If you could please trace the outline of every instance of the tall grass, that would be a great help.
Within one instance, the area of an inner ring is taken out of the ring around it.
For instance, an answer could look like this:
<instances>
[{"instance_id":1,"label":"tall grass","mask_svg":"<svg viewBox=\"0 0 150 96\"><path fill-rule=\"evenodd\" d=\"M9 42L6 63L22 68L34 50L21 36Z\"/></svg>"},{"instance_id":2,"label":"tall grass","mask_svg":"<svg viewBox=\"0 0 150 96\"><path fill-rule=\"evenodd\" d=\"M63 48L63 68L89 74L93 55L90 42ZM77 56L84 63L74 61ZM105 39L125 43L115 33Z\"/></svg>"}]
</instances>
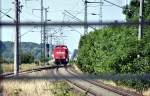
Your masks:
<instances>
[{"instance_id":1,"label":"tall grass","mask_svg":"<svg viewBox=\"0 0 150 96\"><path fill-rule=\"evenodd\" d=\"M32 80L20 81L12 80L8 80L6 81L2 81L0 85L4 88L0 92L2 92L3 96L79 96L83 95L79 93L76 93L66 82L62 81L55 82L51 82L44 80ZM0 88L1 90L2 88Z\"/></svg>"},{"instance_id":2,"label":"tall grass","mask_svg":"<svg viewBox=\"0 0 150 96\"><path fill-rule=\"evenodd\" d=\"M2 93L3 91L3 96L53 96L52 93L47 89L50 89L51 85L50 87L51 83L47 81L39 81L35 80L29 81L16 81L10 80L8 81L2 81L1 84L2 88L3 86L3 90Z\"/></svg>"},{"instance_id":3,"label":"tall grass","mask_svg":"<svg viewBox=\"0 0 150 96\"><path fill-rule=\"evenodd\" d=\"M13 72L14 66L14 64L0 64L1 69L0 67L0 73L3 72ZM42 66L40 64L39 66L34 63L30 63L32 64L21 64L19 68L21 69L19 70L26 70L40 67Z\"/></svg>"},{"instance_id":4,"label":"tall grass","mask_svg":"<svg viewBox=\"0 0 150 96\"><path fill-rule=\"evenodd\" d=\"M1 96L2 93L2 96L83 96L83 94L78 93L64 81L54 81L54 79L52 80L26 80L28 79L22 80L14 80L8 79L10 80L4 80L0 81L0 96ZM36 72L29 75L36 76L48 76L50 75L46 72L48 71L42 70L44 71ZM40 66L35 66L34 64L30 65L31 64L23 64L22 67L25 71L26 70L29 68L38 67ZM13 64L7 65L5 64L2 66L7 68L8 71L8 68Z\"/></svg>"}]
</instances>

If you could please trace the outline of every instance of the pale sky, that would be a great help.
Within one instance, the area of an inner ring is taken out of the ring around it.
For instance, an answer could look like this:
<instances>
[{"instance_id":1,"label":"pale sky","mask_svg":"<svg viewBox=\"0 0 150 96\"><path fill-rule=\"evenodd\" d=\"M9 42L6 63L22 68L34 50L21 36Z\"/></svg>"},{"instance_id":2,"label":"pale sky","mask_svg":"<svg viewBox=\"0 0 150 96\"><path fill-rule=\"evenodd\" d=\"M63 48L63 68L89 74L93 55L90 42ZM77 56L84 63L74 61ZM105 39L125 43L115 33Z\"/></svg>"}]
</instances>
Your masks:
<instances>
[{"instance_id":1,"label":"pale sky","mask_svg":"<svg viewBox=\"0 0 150 96\"><path fill-rule=\"evenodd\" d=\"M70 21L74 22L76 20L71 20L73 19L69 17L64 15L64 10L68 10L71 14L82 20L84 20L84 4L82 0L43 0L44 2L44 6L45 8L49 7L48 12L49 10L48 14L47 19L53 21ZM62 42L67 45L70 51L72 52L73 50L78 48L78 44L80 37L80 35L83 34L83 27L73 27L73 29L68 27L62 28L62 30L60 32L60 27L49 27L48 30L49 34L51 32L58 31L57 36L61 34L59 33L62 32L64 37L63 36L63 41L59 38L56 39L60 41L58 42ZM40 9L40 0L19 0L21 1L21 5L23 5L21 15L21 21L40 21ZM109 6L111 5L107 3L102 0L104 2L104 6L102 8L102 20L105 21L115 21L113 20L123 21L125 20L125 16L122 13L122 9L115 6ZM21 34L28 32L28 33L22 36L22 40L20 41L27 42L33 42L40 43L40 28L35 28L31 27L29 28L21 28ZM1 10L9 15L13 18L14 18L15 14L15 8L13 2L16 0L1 0ZM99 14L100 10L99 4L88 4L88 21L99 21L99 15L91 15L91 13ZM3 27L2 30L2 41L14 41L14 28L7 27ZM114 3L120 6L124 6L129 0L107 0ZM13 23L13 20L7 17L2 14L2 15L0 18L2 18L3 21L12 21ZM90 1L101 1L99 0L87 0ZM77 32L76 31L79 31L81 34L80 34ZM88 30L91 31L91 29ZM75 31L72 30L77 30ZM34 31L36 32L31 32Z\"/></svg>"}]
</instances>

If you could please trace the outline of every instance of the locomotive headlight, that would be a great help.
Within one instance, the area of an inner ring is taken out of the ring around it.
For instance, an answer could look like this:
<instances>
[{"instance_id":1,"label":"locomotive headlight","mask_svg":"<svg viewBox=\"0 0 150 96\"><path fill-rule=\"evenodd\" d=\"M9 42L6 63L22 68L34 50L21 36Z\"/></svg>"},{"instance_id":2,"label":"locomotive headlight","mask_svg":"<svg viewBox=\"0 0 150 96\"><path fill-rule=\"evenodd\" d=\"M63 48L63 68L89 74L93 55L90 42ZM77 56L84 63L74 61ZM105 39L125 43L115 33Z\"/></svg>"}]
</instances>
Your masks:
<instances>
[{"instance_id":1,"label":"locomotive headlight","mask_svg":"<svg viewBox=\"0 0 150 96\"><path fill-rule=\"evenodd\" d=\"M67 62L70 60L66 59Z\"/></svg>"},{"instance_id":2,"label":"locomotive headlight","mask_svg":"<svg viewBox=\"0 0 150 96\"><path fill-rule=\"evenodd\" d=\"M55 52L58 54L66 54L63 52Z\"/></svg>"}]
</instances>

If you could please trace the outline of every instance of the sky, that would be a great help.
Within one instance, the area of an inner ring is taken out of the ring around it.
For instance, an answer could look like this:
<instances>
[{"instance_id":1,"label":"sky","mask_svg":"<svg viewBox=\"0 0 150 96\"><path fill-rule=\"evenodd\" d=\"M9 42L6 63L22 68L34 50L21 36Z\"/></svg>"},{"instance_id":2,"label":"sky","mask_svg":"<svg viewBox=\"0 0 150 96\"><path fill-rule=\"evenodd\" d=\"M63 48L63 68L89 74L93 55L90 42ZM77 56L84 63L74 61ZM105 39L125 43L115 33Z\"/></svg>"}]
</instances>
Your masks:
<instances>
[{"instance_id":1,"label":"sky","mask_svg":"<svg viewBox=\"0 0 150 96\"><path fill-rule=\"evenodd\" d=\"M83 21L84 19L84 0L43 0L44 2L44 8L48 8L47 18L48 22L63 21L69 21L76 22L76 20L64 14L66 12L63 10L66 10L75 16ZM51 40L53 40L53 44L56 43L63 43L68 46L69 49L72 53L73 51L73 50L78 48L78 45L80 37L84 32L83 27L57 27L52 27L50 26L46 29L49 34L57 32L56 37ZM21 14L20 16L21 22L26 21L38 21L42 20L40 18L40 0L20 0L23 6L21 9ZM121 21L125 21L125 17L122 13L122 9L107 3L102 0L103 1L102 14L102 21L114 21L116 20ZM21 37L21 41L24 42L31 42L40 43L41 41L40 29L41 28L32 26L30 27L21 27L21 29L20 31L22 36ZM1 8L0 10L9 15L13 18L15 18L15 6L13 2L16 0L1 0ZM93 21L98 21L100 20L99 16L100 12L100 8L99 4L88 4L88 22ZM2 30L2 41L14 41L14 36L15 38L14 32L15 34L15 29L11 27L3 27ZM130 0L107 0L114 3L120 6L123 6L127 4ZM0 17L2 21L8 21L13 22L14 20L9 18L6 16L2 14L1 15ZM101 1L99 0L87 0L90 1ZM94 13L98 15L93 15L90 13ZM89 28L89 32L93 30ZM57 37L61 35L65 37ZM57 41L59 42L54 42Z\"/></svg>"}]
</instances>

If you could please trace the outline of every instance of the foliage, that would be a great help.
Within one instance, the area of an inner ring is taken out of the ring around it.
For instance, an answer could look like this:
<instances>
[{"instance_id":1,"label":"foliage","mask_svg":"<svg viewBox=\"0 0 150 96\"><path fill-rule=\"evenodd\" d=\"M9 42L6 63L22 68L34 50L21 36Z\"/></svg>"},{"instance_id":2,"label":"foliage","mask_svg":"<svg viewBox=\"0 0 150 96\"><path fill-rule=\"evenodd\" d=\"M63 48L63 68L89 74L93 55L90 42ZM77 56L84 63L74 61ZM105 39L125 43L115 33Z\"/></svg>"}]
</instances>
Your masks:
<instances>
[{"instance_id":1,"label":"foliage","mask_svg":"<svg viewBox=\"0 0 150 96\"><path fill-rule=\"evenodd\" d=\"M34 55L33 57L32 53L25 53L21 52L21 63L33 63L34 61Z\"/></svg>"},{"instance_id":2,"label":"foliage","mask_svg":"<svg viewBox=\"0 0 150 96\"><path fill-rule=\"evenodd\" d=\"M3 62L3 59L1 55L0 56L0 64L4 63Z\"/></svg>"},{"instance_id":3,"label":"foliage","mask_svg":"<svg viewBox=\"0 0 150 96\"><path fill-rule=\"evenodd\" d=\"M139 7L140 5L139 0L131 0L130 4L126 6L125 7L124 11L123 12L126 16L127 21L133 20L135 20L133 21L138 20L139 16ZM144 16L145 20L150 20L150 0L144 0Z\"/></svg>"},{"instance_id":4,"label":"foliage","mask_svg":"<svg viewBox=\"0 0 150 96\"><path fill-rule=\"evenodd\" d=\"M78 93L75 92L73 88L69 86L66 82L62 81L57 82L59 81L53 83L54 87L52 90L51 90L54 95L55 96L84 96L84 94Z\"/></svg>"},{"instance_id":5,"label":"foliage","mask_svg":"<svg viewBox=\"0 0 150 96\"><path fill-rule=\"evenodd\" d=\"M146 80L130 80L124 81L126 80L122 81L118 81L117 84L118 85L122 85L129 86L135 89L137 89L137 91L141 92L143 90L147 90L150 86L150 81Z\"/></svg>"},{"instance_id":6,"label":"foliage","mask_svg":"<svg viewBox=\"0 0 150 96\"><path fill-rule=\"evenodd\" d=\"M149 31L150 27L148 25L144 27L144 38L140 41L137 40L137 34L138 30L137 26L109 26L102 29L91 32L80 39L79 47L79 51L77 61L77 63L79 67L82 71L90 73L97 73L95 74L102 73L108 73L125 74L130 73L137 74L141 74L150 73L150 36ZM126 20L129 21L137 21L139 17L139 0L131 0L130 4L126 6L124 10L123 9L123 14L126 15ZM137 80L139 81L133 80L130 80L126 81L117 81L118 84L124 84L128 86L130 86L138 90L144 90L150 87L150 82L145 80ZM149 20L150 18L150 0L145 0L144 5L144 16L145 20Z\"/></svg>"},{"instance_id":7,"label":"foliage","mask_svg":"<svg viewBox=\"0 0 150 96\"><path fill-rule=\"evenodd\" d=\"M75 64L77 62L74 60L69 60L69 64Z\"/></svg>"},{"instance_id":8,"label":"foliage","mask_svg":"<svg viewBox=\"0 0 150 96\"><path fill-rule=\"evenodd\" d=\"M38 67L40 64L39 60L35 60L34 62Z\"/></svg>"},{"instance_id":9,"label":"foliage","mask_svg":"<svg viewBox=\"0 0 150 96\"><path fill-rule=\"evenodd\" d=\"M14 64L13 63L9 64L5 63L4 64L0 64L0 73L5 72L13 72L14 66ZM29 64L25 63L20 65L19 66L19 70L30 70L30 69L42 67L41 65L38 65L34 63Z\"/></svg>"},{"instance_id":10,"label":"foliage","mask_svg":"<svg viewBox=\"0 0 150 96\"><path fill-rule=\"evenodd\" d=\"M40 62L45 62L43 61L47 62L51 59L49 58L44 58L44 55L41 55L40 58Z\"/></svg>"},{"instance_id":11,"label":"foliage","mask_svg":"<svg viewBox=\"0 0 150 96\"><path fill-rule=\"evenodd\" d=\"M137 48L138 48L136 36L135 31L131 29L133 28L119 27L120 28L112 27L108 27L110 28L105 28L101 30L98 30L94 32L91 32L90 34L83 37L82 38L79 45L80 51L79 49L78 59L77 63L78 63L80 68L86 72L94 73L92 72L99 73L105 73L109 72L120 73L125 73L126 71L131 72L137 71L135 70L130 70L130 68L135 67L130 65L135 58L136 60L138 52ZM129 70L126 70L127 69Z\"/></svg>"},{"instance_id":12,"label":"foliage","mask_svg":"<svg viewBox=\"0 0 150 96\"><path fill-rule=\"evenodd\" d=\"M36 43L30 42L22 42L21 45L21 51L24 53L28 53L32 52L32 53L35 58L35 59L39 59L39 58L41 54L41 45ZM5 42L0 43L2 51L2 56L3 56L5 60L10 61L14 60L13 59L14 50L14 46L13 42L7 41L3 41Z\"/></svg>"},{"instance_id":13,"label":"foliage","mask_svg":"<svg viewBox=\"0 0 150 96\"><path fill-rule=\"evenodd\" d=\"M10 80L2 80L0 86L0 92L1 94L5 94L5 96L86 96L88 95L83 95L78 91L77 91L73 88L66 83L68 82L62 81L58 81L42 80L25 80L27 79L23 80L12 80L8 79ZM33 76L40 75L38 74L34 74ZM45 74L46 73L41 73L41 75Z\"/></svg>"},{"instance_id":14,"label":"foliage","mask_svg":"<svg viewBox=\"0 0 150 96\"><path fill-rule=\"evenodd\" d=\"M118 27L113 26L105 28L104 28L100 30L97 30L86 35L81 38L79 46L79 51L77 59L77 63L80 69L85 72L97 74L102 73L107 73L124 74L131 73L135 74L139 74L150 73L150 41L149 36L150 38L149 30L145 30L145 34L143 39L139 42L137 39L137 33L136 35L137 29L133 28L135 27L124 26ZM146 87L150 85L144 85L150 81L143 80L141 81L139 80L140 85L136 83L137 84L133 85L136 81L130 82L127 81L125 84L129 86L130 84L131 86L131 87L139 89L143 87L144 88L148 88Z\"/></svg>"}]
</instances>

